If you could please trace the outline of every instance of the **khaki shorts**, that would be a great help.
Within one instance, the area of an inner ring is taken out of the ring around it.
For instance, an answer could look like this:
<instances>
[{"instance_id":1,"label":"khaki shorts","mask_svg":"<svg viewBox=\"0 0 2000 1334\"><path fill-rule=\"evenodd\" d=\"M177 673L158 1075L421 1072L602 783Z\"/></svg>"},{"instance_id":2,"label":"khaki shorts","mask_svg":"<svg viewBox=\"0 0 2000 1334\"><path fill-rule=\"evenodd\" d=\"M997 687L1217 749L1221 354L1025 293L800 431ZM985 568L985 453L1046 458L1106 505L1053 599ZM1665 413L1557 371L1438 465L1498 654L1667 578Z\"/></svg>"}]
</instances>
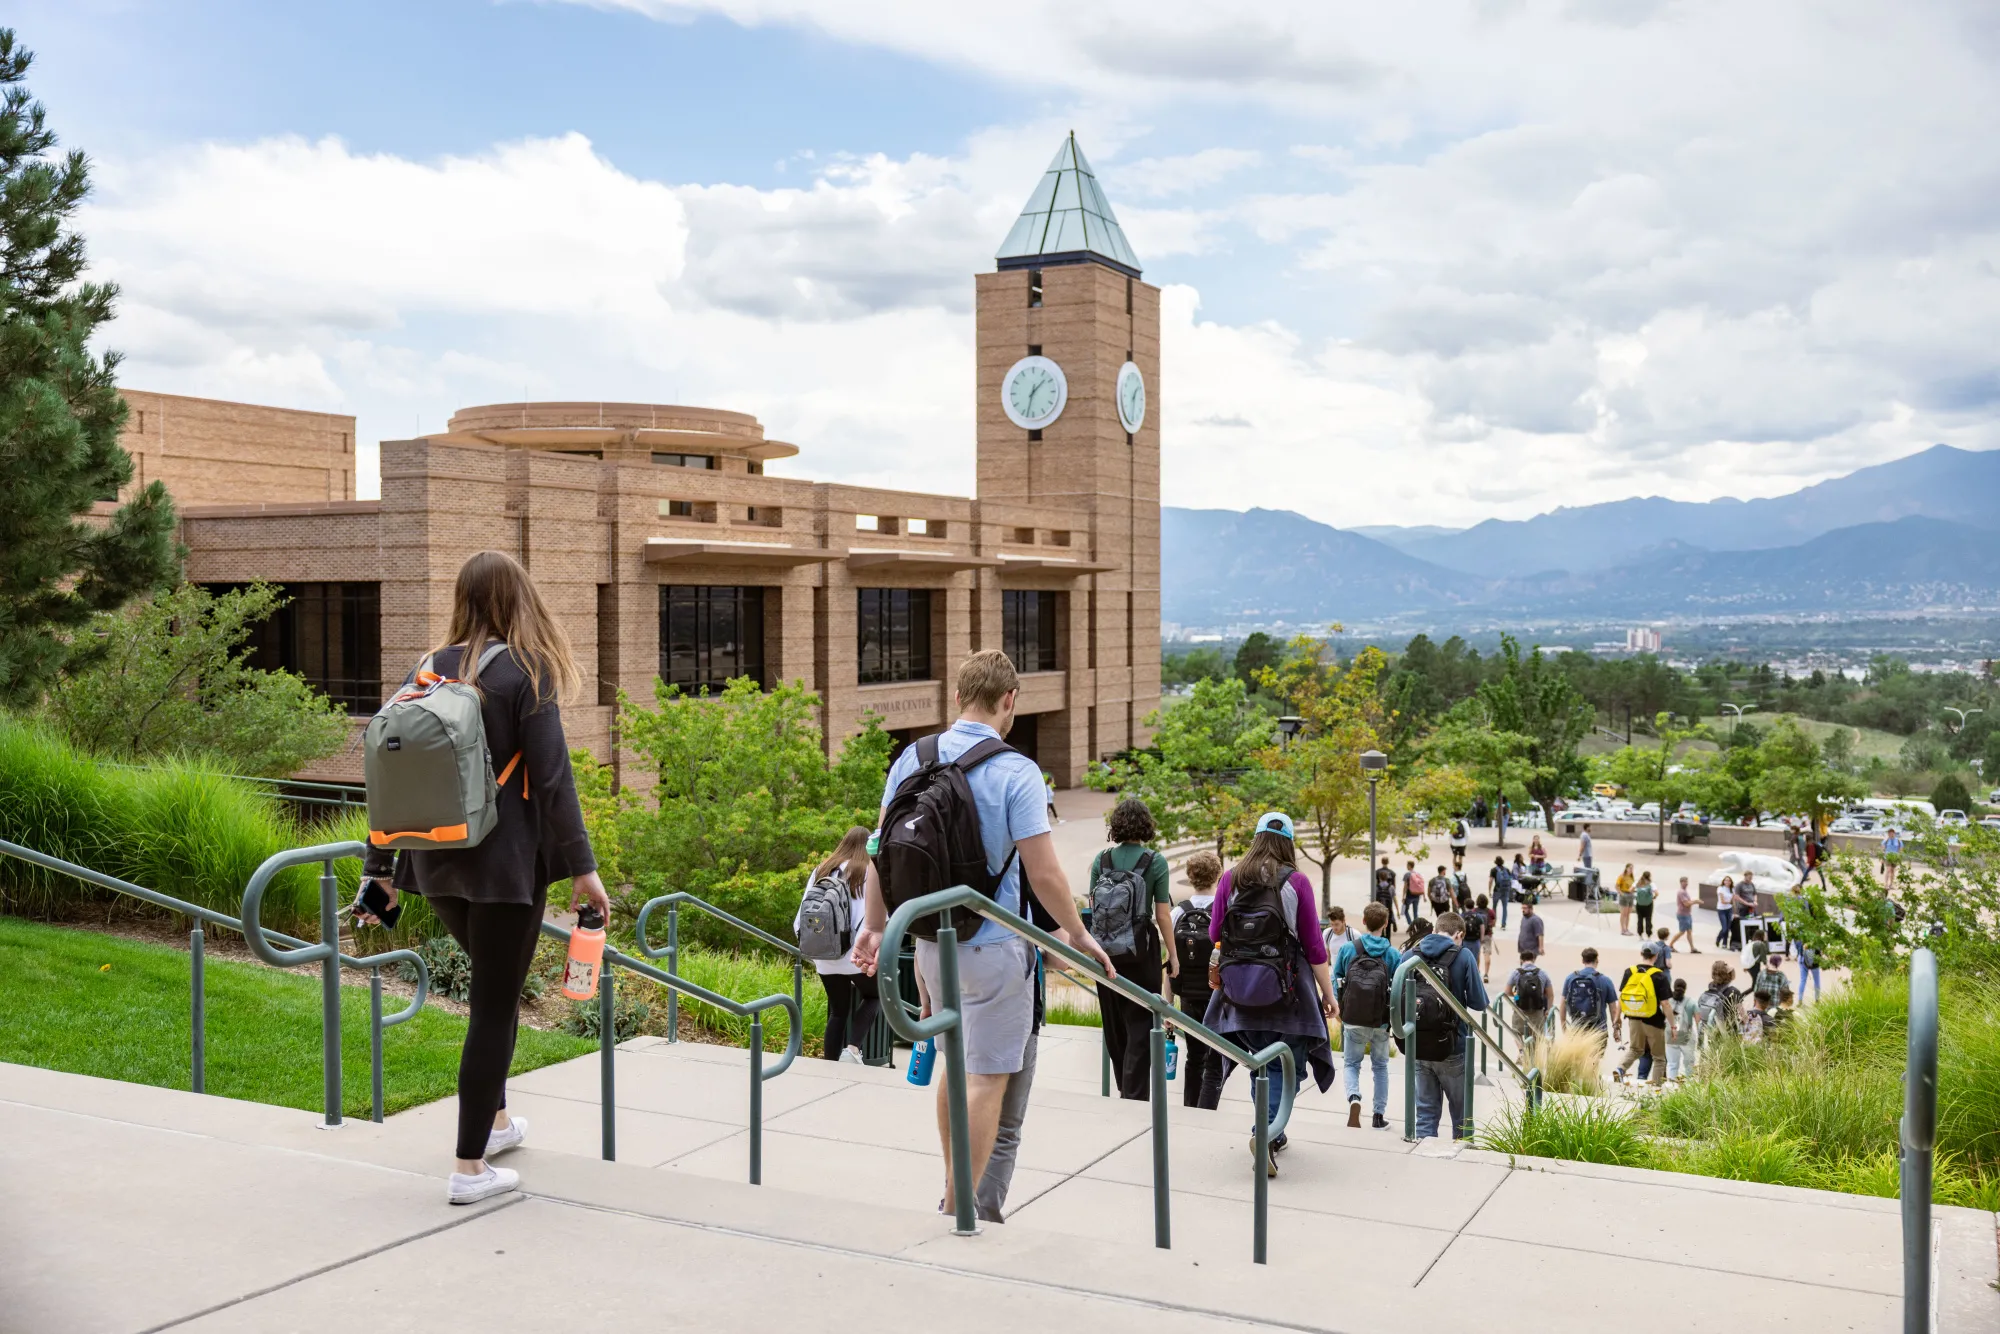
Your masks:
<instances>
[{"instance_id":1,"label":"khaki shorts","mask_svg":"<svg viewBox=\"0 0 2000 1334\"><path fill-rule=\"evenodd\" d=\"M968 1075L1010 1075L1020 1071L1033 1022L1033 952L1024 940L1010 936L991 944L958 946L961 1020ZM916 941L916 963L934 1008L942 1003L938 969L938 950L934 941Z\"/></svg>"}]
</instances>

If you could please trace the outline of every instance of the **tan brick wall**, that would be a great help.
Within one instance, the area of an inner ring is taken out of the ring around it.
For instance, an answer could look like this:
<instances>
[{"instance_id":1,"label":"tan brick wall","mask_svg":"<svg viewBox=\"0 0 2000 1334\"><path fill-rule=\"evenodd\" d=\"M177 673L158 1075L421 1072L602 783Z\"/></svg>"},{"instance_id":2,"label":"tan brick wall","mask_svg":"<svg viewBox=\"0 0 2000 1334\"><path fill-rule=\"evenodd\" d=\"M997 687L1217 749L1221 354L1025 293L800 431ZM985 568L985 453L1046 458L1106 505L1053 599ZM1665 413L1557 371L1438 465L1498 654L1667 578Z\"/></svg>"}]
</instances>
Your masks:
<instances>
[{"instance_id":1,"label":"tan brick wall","mask_svg":"<svg viewBox=\"0 0 2000 1334\"><path fill-rule=\"evenodd\" d=\"M352 500L355 496L354 461L355 423L353 416L253 405L124 389L129 416L120 443L134 458L134 482L120 498L158 479L182 506L230 505L261 502L320 503Z\"/></svg>"}]
</instances>

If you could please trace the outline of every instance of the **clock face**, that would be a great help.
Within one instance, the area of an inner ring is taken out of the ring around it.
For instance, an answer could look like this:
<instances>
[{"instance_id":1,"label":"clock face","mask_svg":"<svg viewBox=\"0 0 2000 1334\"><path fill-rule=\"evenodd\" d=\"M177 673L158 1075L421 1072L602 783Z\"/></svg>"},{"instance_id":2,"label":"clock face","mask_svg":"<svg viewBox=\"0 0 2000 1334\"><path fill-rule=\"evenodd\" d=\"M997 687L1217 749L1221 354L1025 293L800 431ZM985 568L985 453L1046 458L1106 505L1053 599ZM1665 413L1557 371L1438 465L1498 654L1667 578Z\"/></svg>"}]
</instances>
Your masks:
<instances>
[{"instance_id":1,"label":"clock face","mask_svg":"<svg viewBox=\"0 0 2000 1334\"><path fill-rule=\"evenodd\" d=\"M1029 356L1016 363L1003 378L1001 396L1003 409L1014 424L1025 429L1036 430L1047 426L1060 416L1066 404L1067 394L1066 378L1057 363L1043 356Z\"/></svg>"},{"instance_id":2,"label":"clock face","mask_svg":"<svg viewBox=\"0 0 2000 1334\"><path fill-rule=\"evenodd\" d=\"M1128 361L1121 366L1117 379L1116 398L1121 423L1128 434L1137 433L1145 420L1146 392L1142 373L1134 363Z\"/></svg>"}]
</instances>

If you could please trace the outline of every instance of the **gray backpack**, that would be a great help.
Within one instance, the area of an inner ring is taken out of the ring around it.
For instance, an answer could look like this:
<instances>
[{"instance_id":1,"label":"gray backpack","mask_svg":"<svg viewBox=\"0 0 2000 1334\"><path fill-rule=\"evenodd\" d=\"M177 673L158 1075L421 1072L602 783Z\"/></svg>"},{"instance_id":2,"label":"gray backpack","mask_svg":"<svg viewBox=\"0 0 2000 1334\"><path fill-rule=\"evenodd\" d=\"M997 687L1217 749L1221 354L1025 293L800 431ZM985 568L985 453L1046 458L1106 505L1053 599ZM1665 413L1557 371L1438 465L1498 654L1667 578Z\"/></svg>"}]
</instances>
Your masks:
<instances>
[{"instance_id":1,"label":"gray backpack","mask_svg":"<svg viewBox=\"0 0 2000 1334\"><path fill-rule=\"evenodd\" d=\"M1152 894L1145 878L1155 854L1148 848L1133 869L1122 871L1111 867L1108 853L1099 861L1090 892L1090 931L1109 956L1139 956L1152 936Z\"/></svg>"},{"instance_id":2,"label":"gray backpack","mask_svg":"<svg viewBox=\"0 0 2000 1334\"><path fill-rule=\"evenodd\" d=\"M522 758L518 751L496 778L484 730L479 690L461 681L436 675L428 654L406 685L370 719L363 736L363 758L371 845L394 850L466 848L478 845L496 825L499 787L507 782ZM481 673L509 646L494 642L479 656ZM527 777L523 773L523 797L527 797Z\"/></svg>"},{"instance_id":3,"label":"gray backpack","mask_svg":"<svg viewBox=\"0 0 2000 1334\"><path fill-rule=\"evenodd\" d=\"M797 935L800 952L807 960L831 961L843 958L852 950L852 895L844 870L837 867L833 872L815 879L806 889L799 909Z\"/></svg>"}]
</instances>

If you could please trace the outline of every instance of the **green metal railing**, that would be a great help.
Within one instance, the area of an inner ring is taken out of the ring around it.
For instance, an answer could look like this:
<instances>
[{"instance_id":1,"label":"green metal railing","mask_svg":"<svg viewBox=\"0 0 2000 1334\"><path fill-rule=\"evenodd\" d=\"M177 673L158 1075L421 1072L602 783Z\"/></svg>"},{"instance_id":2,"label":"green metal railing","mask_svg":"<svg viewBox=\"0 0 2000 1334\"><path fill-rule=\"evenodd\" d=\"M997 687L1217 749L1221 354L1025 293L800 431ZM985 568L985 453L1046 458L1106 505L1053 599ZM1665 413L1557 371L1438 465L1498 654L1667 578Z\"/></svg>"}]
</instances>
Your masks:
<instances>
[{"instance_id":1,"label":"green metal railing","mask_svg":"<svg viewBox=\"0 0 2000 1334\"><path fill-rule=\"evenodd\" d=\"M190 920L191 1092L205 1093L205 950L204 923L238 932L260 958L283 967L317 961L322 967L322 1027L324 1116L327 1127L339 1126L342 1119L342 1081L339 1024L339 970L343 967L369 970L371 985L371 1034L372 1120L383 1120L383 1031L412 1018L427 1001L429 985L428 970L416 952L402 949L357 958L337 952L339 909L333 861L361 855L363 845L351 842L309 847L278 854L259 867L245 893L241 919L0 839L0 853L172 911ZM323 862L320 885L322 942L314 943L262 928L256 915L271 878L284 866ZM417 976L416 995L404 1010L386 1017L382 1011L381 968L393 963L413 963ZM270 944L274 940L289 948L280 952Z\"/></svg>"},{"instance_id":2,"label":"green metal railing","mask_svg":"<svg viewBox=\"0 0 2000 1334\"><path fill-rule=\"evenodd\" d=\"M914 920L937 913L938 986L930 1019L913 1019L900 1003L893 971L877 969L883 1013L894 1030L910 1041L942 1038L955 1236L977 1235L975 1184L971 1177L957 933L951 922L951 910L964 906L1070 965L1070 970L1146 1009L1152 1015L1151 1063L1152 1158L1156 1247L1171 1246L1171 1202L1169 1182L1165 1046L1168 1023L1253 1072L1253 1261L1266 1263L1268 1236L1268 1167L1271 1141L1283 1133L1292 1111L1297 1075L1292 1049L1280 1041L1252 1054L1195 1021L1157 995L1121 977L1107 977L1092 958L970 888L962 886L908 901L889 918L880 947L880 958L895 959ZM1282 1082L1275 1120L1270 1119L1268 1101L1269 1066L1278 1064Z\"/></svg>"},{"instance_id":3,"label":"green metal railing","mask_svg":"<svg viewBox=\"0 0 2000 1334\"><path fill-rule=\"evenodd\" d=\"M1936 1129L1939 1028L1939 984L1936 958L1930 949L1918 948L1911 956L1905 1108L1900 1127L1900 1198L1902 1218L1905 1334L1932 1334L1936 1289L1936 1277L1932 1220L1933 1176Z\"/></svg>"},{"instance_id":4,"label":"green metal railing","mask_svg":"<svg viewBox=\"0 0 2000 1334\"><path fill-rule=\"evenodd\" d=\"M635 925L636 943L640 953L649 959L666 961L668 973L678 976L679 954L679 911L683 904L709 915L790 958L793 966L793 996L802 1013L804 957L795 946L685 891L651 898L640 910ZM668 912L668 940L664 949L653 949L648 939L648 923L653 912L663 906ZM670 990L668 997L667 1042L678 1042L678 997Z\"/></svg>"},{"instance_id":5,"label":"green metal railing","mask_svg":"<svg viewBox=\"0 0 2000 1334\"><path fill-rule=\"evenodd\" d=\"M1506 1053L1503 1043L1487 1030L1484 1015L1476 1019L1422 957L1412 953L1402 961L1391 982L1391 1022L1404 1048L1405 1142L1416 1142L1417 1078L1415 991L1411 976L1419 976L1440 995L1474 1041L1479 1042L1482 1060L1477 1065L1470 1059L1471 1047L1464 1049L1462 1124L1452 1127L1470 1137L1474 1116L1474 1087L1477 1076L1485 1070L1485 1054L1490 1050L1500 1066L1513 1074L1523 1088L1530 1110L1541 1105L1542 1077L1539 1066L1526 1071ZM1449 1100L1441 1096L1440 1119L1450 1115Z\"/></svg>"},{"instance_id":6,"label":"green metal railing","mask_svg":"<svg viewBox=\"0 0 2000 1334\"><path fill-rule=\"evenodd\" d=\"M655 898L642 908L636 926L638 948L648 959L668 958L668 968L663 971L606 944L598 991L600 1062L601 1157L608 1162L616 1159L616 1100L615 1071L616 1031L614 966L650 979L668 989L669 1041L677 1040L678 999L681 994L750 1021L749 1055L748 1178L751 1185L761 1184L762 1160L763 1084L787 1071L800 1054L803 1038L802 974L796 949L745 922L683 893ZM794 995L776 994L741 1003L681 978L676 971L678 950L677 909L682 904L694 905L794 956ZM773 1008L785 1010L788 1021L787 1048L773 1064L764 1062L763 1015ZM647 923L654 908L667 905L670 917L670 943L665 950L653 950L647 939ZM568 944L571 931L546 919L539 926L543 933Z\"/></svg>"}]
</instances>

